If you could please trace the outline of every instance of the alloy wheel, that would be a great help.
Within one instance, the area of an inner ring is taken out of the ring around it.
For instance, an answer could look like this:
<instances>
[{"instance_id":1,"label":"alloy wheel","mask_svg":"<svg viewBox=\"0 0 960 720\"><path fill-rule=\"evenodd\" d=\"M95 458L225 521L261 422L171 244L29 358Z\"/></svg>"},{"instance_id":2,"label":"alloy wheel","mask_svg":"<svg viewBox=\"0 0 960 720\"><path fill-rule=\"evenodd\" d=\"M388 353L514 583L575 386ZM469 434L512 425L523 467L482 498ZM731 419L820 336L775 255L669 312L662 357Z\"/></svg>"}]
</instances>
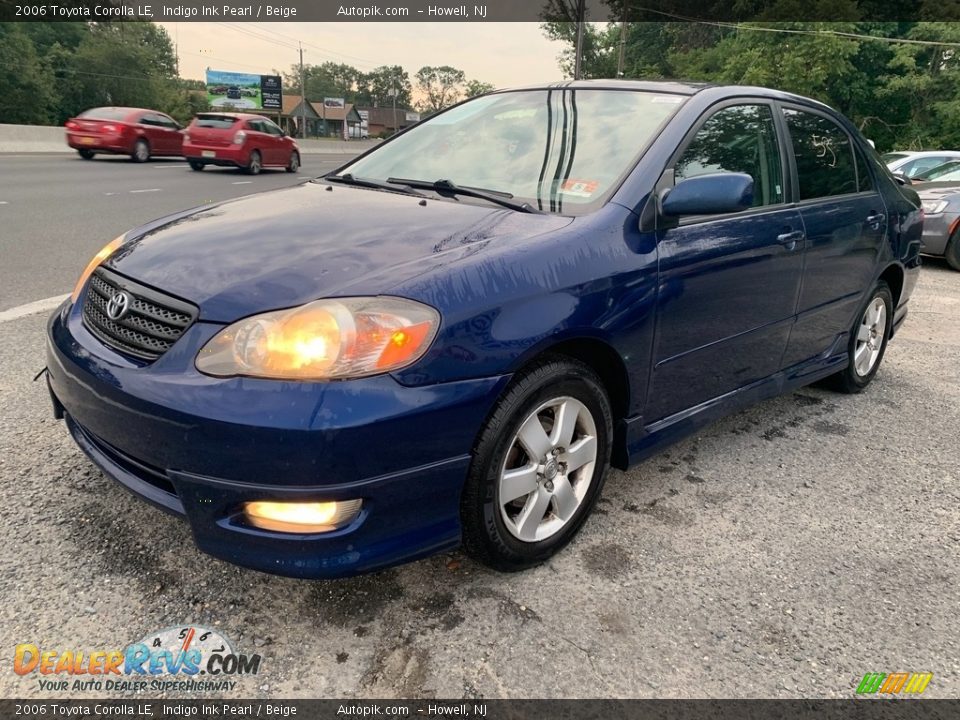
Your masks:
<instances>
[{"instance_id":1,"label":"alloy wheel","mask_svg":"<svg viewBox=\"0 0 960 720\"><path fill-rule=\"evenodd\" d=\"M510 444L500 475L498 487L498 501L501 517L508 531L519 540L526 542L539 542L556 534L570 521L583 501L594 478L598 449L596 423L589 409L581 402L571 397L559 397L540 404L521 424Z\"/></svg>"},{"instance_id":2,"label":"alloy wheel","mask_svg":"<svg viewBox=\"0 0 960 720\"><path fill-rule=\"evenodd\" d=\"M886 304L882 297L874 297L867 307L862 318L857 334L856 347L854 353L854 370L861 377L868 375L874 367L880 354L887 329L887 311Z\"/></svg>"}]
</instances>

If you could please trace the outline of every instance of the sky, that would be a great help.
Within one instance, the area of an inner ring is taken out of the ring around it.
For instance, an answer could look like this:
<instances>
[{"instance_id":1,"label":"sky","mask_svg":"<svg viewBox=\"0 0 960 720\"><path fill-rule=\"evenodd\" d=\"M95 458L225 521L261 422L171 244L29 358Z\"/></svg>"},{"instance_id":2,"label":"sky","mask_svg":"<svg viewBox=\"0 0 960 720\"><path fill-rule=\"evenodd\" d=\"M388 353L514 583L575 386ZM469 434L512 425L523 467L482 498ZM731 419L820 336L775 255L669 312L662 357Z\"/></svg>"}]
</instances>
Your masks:
<instances>
[{"instance_id":1,"label":"sky","mask_svg":"<svg viewBox=\"0 0 960 720\"><path fill-rule=\"evenodd\" d=\"M498 88L562 79L558 58L565 45L546 39L537 22L487 23L293 23L161 22L178 48L181 77L204 80L206 68L268 74L273 70L288 71L298 60L297 40L303 42L304 64L319 64L326 61L344 62L366 72L380 65L402 65L411 76L423 65L450 65L465 71L467 78L491 83Z\"/></svg>"}]
</instances>

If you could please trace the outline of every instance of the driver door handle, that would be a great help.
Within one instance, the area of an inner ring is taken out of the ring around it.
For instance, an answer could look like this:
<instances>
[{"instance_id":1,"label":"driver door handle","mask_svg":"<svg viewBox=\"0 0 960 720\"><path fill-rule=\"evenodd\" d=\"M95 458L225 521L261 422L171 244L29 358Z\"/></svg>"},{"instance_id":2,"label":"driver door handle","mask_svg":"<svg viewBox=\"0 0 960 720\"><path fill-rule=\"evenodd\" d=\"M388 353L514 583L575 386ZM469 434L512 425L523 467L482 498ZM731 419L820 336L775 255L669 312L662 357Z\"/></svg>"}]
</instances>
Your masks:
<instances>
[{"instance_id":1,"label":"driver door handle","mask_svg":"<svg viewBox=\"0 0 960 720\"><path fill-rule=\"evenodd\" d=\"M795 249L798 242L804 240L805 235L802 230L796 230L777 235L777 242L784 246L789 252Z\"/></svg>"},{"instance_id":2,"label":"driver door handle","mask_svg":"<svg viewBox=\"0 0 960 720\"><path fill-rule=\"evenodd\" d=\"M885 215L882 213L875 214L871 214L865 219L865 223L873 229L879 229L881 225L885 219Z\"/></svg>"}]
</instances>

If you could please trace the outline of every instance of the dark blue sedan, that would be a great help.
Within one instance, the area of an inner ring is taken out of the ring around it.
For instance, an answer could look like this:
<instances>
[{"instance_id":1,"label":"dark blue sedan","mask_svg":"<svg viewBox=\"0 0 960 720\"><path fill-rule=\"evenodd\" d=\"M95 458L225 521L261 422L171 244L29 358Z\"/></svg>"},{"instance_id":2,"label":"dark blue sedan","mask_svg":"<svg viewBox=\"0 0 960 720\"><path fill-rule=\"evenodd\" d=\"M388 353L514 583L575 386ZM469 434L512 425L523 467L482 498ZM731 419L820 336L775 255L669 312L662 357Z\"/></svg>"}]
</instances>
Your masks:
<instances>
[{"instance_id":1,"label":"dark blue sedan","mask_svg":"<svg viewBox=\"0 0 960 720\"><path fill-rule=\"evenodd\" d=\"M873 380L917 280L923 215L915 193L898 185L852 123L819 102L763 88L591 80L491 93L438 113L325 177L291 188L183 212L135 229L111 243L88 265L72 296L49 320L47 374L54 407L81 448L103 471L139 496L188 520L199 549L230 562L283 575L326 578L367 571L459 547L498 569L520 569L542 561L572 539L598 500L608 466L625 468L735 409L825 378L844 392L858 392Z\"/></svg>"}]
</instances>

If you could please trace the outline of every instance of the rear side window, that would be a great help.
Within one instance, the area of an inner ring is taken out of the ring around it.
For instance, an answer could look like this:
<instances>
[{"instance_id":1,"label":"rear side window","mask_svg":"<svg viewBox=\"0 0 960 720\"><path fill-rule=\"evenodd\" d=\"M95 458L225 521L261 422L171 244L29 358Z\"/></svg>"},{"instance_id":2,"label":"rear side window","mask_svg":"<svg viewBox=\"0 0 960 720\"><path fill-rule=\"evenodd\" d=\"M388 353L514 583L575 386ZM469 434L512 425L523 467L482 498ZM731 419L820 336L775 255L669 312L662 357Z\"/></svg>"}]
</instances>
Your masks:
<instances>
[{"instance_id":1,"label":"rear side window","mask_svg":"<svg viewBox=\"0 0 960 720\"><path fill-rule=\"evenodd\" d=\"M195 121L196 127L219 129L230 129L237 121L237 119L229 116L207 115L198 115Z\"/></svg>"},{"instance_id":2,"label":"rear side window","mask_svg":"<svg viewBox=\"0 0 960 720\"><path fill-rule=\"evenodd\" d=\"M857 176L852 147L848 136L837 124L824 116L792 109L784 109L796 160L800 199L805 200L858 192Z\"/></svg>"},{"instance_id":3,"label":"rear side window","mask_svg":"<svg viewBox=\"0 0 960 720\"><path fill-rule=\"evenodd\" d=\"M781 158L772 111L769 106L752 104L723 108L707 119L676 163L674 169L676 182L700 175L716 173L746 173L754 179L754 206L770 205L784 202Z\"/></svg>"},{"instance_id":4,"label":"rear side window","mask_svg":"<svg viewBox=\"0 0 960 720\"><path fill-rule=\"evenodd\" d=\"M95 120L110 120L117 121L124 120L130 113L130 109L122 108L105 107L103 108L95 108L85 111L78 116L80 118Z\"/></svg>"}]
</instances>

